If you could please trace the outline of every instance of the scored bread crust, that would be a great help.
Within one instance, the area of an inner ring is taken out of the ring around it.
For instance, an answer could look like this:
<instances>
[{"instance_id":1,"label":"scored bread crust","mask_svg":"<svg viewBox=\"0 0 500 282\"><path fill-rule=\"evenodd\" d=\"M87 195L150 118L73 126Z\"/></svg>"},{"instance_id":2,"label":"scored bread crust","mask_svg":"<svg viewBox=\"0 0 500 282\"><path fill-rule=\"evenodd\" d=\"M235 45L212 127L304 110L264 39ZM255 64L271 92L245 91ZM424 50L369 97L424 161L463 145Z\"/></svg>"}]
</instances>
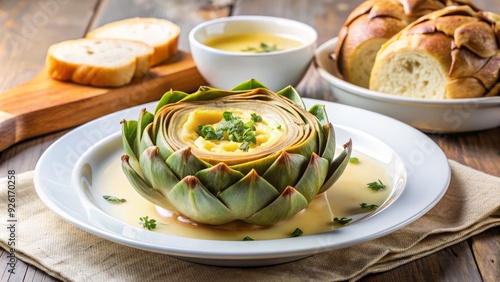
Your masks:
<instances>
[{"instance_id":1,"label":"scored bread crust","mask_svg":"<svg viewBox=\"0 0 500 282\"><path fill-rule=\"evenodd\" d=\"M86 38L114 38L140 41L154 48L154 52L150 62L150 66L155 66L164 62L177 53L178 49L178 43L180 32L179 26L165 19L151 18L130 18L109 23L95 29L86 34Z\"/></svg>"},{"instance_id":2,"label":"scored bread crust","mask_svg":"<svg viewBox=\"0 0 500 282\"><path fill-rule=\"evenodd\" d=\"M335 67L338 73L345 80L361 87L368 88L370 75L377 51L380 49L381 45L412 22L422 16L445 7L455 5L470 5L474 10L478 9L468 0L367 0L353 10L342 27L339 33L335 53Z\"/></svg>"},{"instance_id":3,"label":"scored bread crust","mask_svg":"<svg viewBox=\"0 0 500 282\"><path fill-rule=\"evenodd\" d=\"M129 84L133 77L143 77L149 70L149 62L153 52L153 48L141 42L117 39L85 39L68 40L51 45L48 50L46 58L46 64L49 76L55 79L63 81L70 81L81 84L102 87L117 87Z\"/></svg>"},{"instance_id":4,"label":"scored bread crust","mask_svg":"<svg viewBox=\"0 0 500 282\"><path fill-rule=\"evenodd\" d=\"M412 23L384 44L377 55L370 78L370 89L391 94L432 99L461 98L473 98L487 96L499 95L500 89L500 15L488 12L475 11L468 6L455 6L439 10L422 17ZM439 67L431 69L430 65ZM426 88L427 84L432 87Z\"/></svg>"}]
</instances>

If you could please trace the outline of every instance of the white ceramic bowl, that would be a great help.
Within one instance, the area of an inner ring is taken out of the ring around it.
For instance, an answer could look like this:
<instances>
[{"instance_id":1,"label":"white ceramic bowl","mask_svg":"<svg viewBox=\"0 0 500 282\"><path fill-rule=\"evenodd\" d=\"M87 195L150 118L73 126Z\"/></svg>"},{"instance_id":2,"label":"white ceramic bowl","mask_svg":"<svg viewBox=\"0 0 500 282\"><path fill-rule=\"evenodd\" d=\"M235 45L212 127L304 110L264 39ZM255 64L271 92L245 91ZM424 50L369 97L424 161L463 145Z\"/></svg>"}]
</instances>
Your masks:
<instances>
[{"instance_id":1,"label":"white ceramic bowl","mask_svg":"<svg viewBox=\"0 0 500 282\"><path fill-rule=\"evenodd\" d=\"M317 33L313 28L301 22L283 18L260 16L234 16L212 20L202 23L195 27L189 34L190 51L200 73L211 86L223 89L230 89L244 81L254 78L261 82L273 91L277 91L289 85L297 85L305 74L313 58L316 47ZM303 45L296 48L266 53L241 53L224 51L207 46L203 43L214 37L225 35L246 34L250 33L271 33L291 37L302 41Z\"/></svg>"},{"instance_id":2,"label":"white ceramic bowl","mask_svg":"<svg viewBox=\"0 0 500 282\"><path fill-rule=\"evenodd\" d=\"M348 83L337 76L330 54L334 52L338 38L334 38L318 47L315 54L315 63L320 75L330 84L334 95L338 102L381 113L399 120L425 132L448 133L474 131L494 128L500 126L500 96L464 99L434 100L429 100L396 96L373 91Z\"/></svg>"}]
</instances>

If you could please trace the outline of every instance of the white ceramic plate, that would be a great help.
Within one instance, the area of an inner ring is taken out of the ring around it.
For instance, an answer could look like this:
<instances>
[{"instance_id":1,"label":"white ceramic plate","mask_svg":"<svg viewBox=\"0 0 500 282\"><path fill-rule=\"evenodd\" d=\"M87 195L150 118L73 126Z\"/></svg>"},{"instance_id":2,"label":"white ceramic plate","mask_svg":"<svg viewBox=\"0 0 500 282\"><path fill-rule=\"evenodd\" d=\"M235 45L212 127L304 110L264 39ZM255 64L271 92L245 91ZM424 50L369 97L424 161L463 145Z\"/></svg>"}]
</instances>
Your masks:
<instances>
[{"instance_id":1,"label":"white ceramic plate","mask_svg":"<svg viewBox=\"0 0 500 282\"><path fill-rule=\"evenodd\" d=\"M368 111L334 103L309 99L303 99L308 107L314 104L324 104L336 131L338 143L351 137L356 150L376 158L395 157L394 171L403 170L406 178L406 186L404 190L400 187L394 190L401 192L392 195L392 203L368 218L330 232L292 238L268 240L240 241L205 240L177 237L146 230L139 227L126 224L107 215L93 205L81 190L81 186L72 181L72 177L79 174L87 162L96 166L111 155L121 129L119 122L123 119L136 119L141 108L147 107L151 112L156 103L139 106L105 116L79 127L62 137L46 150L36 166L34 180L37 193L48 208L67 221L88 232L115 242L141 249L162 253L185 260L199 263L226 266L246 266L267 265L288 262L318 253L334 249L342 248L377 238L390 233L416 220L434 206L444 194L448 186L450 178L450 169L446 157L436 144L425 135L409 126L388 117ZM394 176L404 183L404 177Z\"/></svg>"},{"instance_id":2,"label":"white ceramic plate","mask_svg":"<svg viewBox=\"0 0 500 282\"><path fill-rule=\"evenodd\" d=\"M500 126L500 96L464 99L430 100L396 96L373 91L351 84L337 77L330 54L334 52L337 42L337 38L333 38L320 46L315 52L315 63L319 73L330 85L333 93L338 102L349 105L373 111L395 118L423 131L428 132L448 133L474 131L494 128Z\"/></svg>"}]
</instances>

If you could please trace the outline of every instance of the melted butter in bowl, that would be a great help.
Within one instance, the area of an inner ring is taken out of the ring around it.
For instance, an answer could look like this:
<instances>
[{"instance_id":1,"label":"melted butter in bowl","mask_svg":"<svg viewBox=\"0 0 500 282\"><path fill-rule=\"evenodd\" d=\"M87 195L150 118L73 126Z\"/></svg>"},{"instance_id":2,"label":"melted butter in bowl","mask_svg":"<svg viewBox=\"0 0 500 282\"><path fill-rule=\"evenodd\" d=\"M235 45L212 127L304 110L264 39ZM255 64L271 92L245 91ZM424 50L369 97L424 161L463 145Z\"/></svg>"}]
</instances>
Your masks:
<instances>
[{"instance_id":1,"label":"melted butter in bowl","mask_svg":"<svg viewBox=\"0 0 500 282\"><path fill-rule=\"evenodd\" d=\"M189 34L190 51L197 68L200 73L211 86L222 89L231 89L241 82L253 78L259 81L273 91L278 91L289 85L295 86L302 80L312 61L316 47L317 33L314 28L302 22L284 18L260 16L243 15L220 18L204 22L193 28Z\"/></svg>"},{"instance_id":2,"label":"melted butter in bowl","mask_svg":"<svg viewBox=\"0 0 500 282\"><path fill-rule=\"evenodd\" d=\"M122 152L120 135L116 135L104 140L104 144L90 152L80 168L79 182L81 187L80 196L94 209L128 225L141 228L139 217L147 216L157 221L157 227L152 231L185 238L239 241L248 236L256 240L264 240L286 238L290 238L296 228L300 228L303 232L302 236L331 231L344 226L333 223L334 218L352 218L351 225L357 221L366 219L376 214L395 199L404 187L405 173L400 160L390 149L380 151L380 147L386 144L369 144L378 140L369 140L363 147L361 151L354 150L352 156L358 159L360 163L350 163L342 175L332 188L317 197L302 211L288 220L268 227L262 227L239 222L235 222L218 226L201 225L156 206L145 199L134 190L122 171L120 157ZM375 191L368 188L367 183L379 180L386 185L386 189ZM115 203L104 200L103 195L109 195L125 199L125 203ZM360 207L362 203L379 206L374 210L367 210ZM377 150L377 155L364 154L371 149ZM337 128L342 135L345 129ZM349 132L350 135L359 133Z\"/></svg>"},{"instance_id":3,"label":"melted butter in bowl","mask_svg":"<svg viewBox=\"0 0 500 282\"><path fill-rule=\"evenodd\" d=\"M240 34L216 36L204 42L204 44L210 47L221 50L226 51L240 53L266 53L287 50L299 47L305 44L298 38L287 35L266 33L247 33L245 34Z\"/></svg>"}]
</instances>

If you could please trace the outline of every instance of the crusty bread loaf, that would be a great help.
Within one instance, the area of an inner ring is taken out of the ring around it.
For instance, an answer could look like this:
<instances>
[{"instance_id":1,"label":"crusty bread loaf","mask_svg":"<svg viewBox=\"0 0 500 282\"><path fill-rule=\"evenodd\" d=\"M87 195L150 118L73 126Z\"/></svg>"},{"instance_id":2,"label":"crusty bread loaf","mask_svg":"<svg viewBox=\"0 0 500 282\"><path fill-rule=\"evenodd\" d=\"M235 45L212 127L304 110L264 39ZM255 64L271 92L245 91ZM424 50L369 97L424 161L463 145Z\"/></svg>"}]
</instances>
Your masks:
<instances>
[{"instance_id":1,"label":"crusty bread loaf","mask_svg":"<svg viewBox=\"0 0 500 282\"><path fill-rule=\"evenodd\" d=\"M150 59L153 53L153 48L141 42L117 39L86 39L69 40L51 45L47 53L46 63L49 75L55 79L66 81L72 81L81 84L103 87L118 87L129 83L133 77L139 77L144 75L148 72Z\"/></svg>"},{"instance_id":2,"label":"crusty bread loaf","mask_svg":"<svg viewBox=\"0 0 500 282\"><path fill-rule=\"evenodd\" d=\"M412 22L421 16L448 6L455 5L469 5L477 10L469 0L367 0L353 10L339 32L337 44L335 52L336 60L336 67L339 73L343 75L343 79L354 84L365 88L369 88L369 78L376 54L382 44Z\"/></svg>"},{"instance_id":3,"label":"crusty bread loaf","mask_svg":"<svg viewBox=\"0 0 500 282\"><path fill-rule=\"evenodd\" d=\"M87 38L116 38L140 41L153 47L154 51L150 64L150 66L158 65L173 56L178 51L178 40L180 33L180 28L175 24L165 19L151 18L131 18L109 23L97 28L86 35Z\"/></svg>"},{"instance_id":4,"label":"crusty bread loaf","mask_svg":"<svg viewBox=\"0 0 500 282\"><path fill-rule=\"evenodd\" d=\"M498 95L500 90L500 15L486 12L476 12L468 6L456 6L439 10L420 18L408 26L384 44L377 54L371 75L370 84L370 89L384 93L429 99L470 98Z\"/></svg>"}]
</instances>

